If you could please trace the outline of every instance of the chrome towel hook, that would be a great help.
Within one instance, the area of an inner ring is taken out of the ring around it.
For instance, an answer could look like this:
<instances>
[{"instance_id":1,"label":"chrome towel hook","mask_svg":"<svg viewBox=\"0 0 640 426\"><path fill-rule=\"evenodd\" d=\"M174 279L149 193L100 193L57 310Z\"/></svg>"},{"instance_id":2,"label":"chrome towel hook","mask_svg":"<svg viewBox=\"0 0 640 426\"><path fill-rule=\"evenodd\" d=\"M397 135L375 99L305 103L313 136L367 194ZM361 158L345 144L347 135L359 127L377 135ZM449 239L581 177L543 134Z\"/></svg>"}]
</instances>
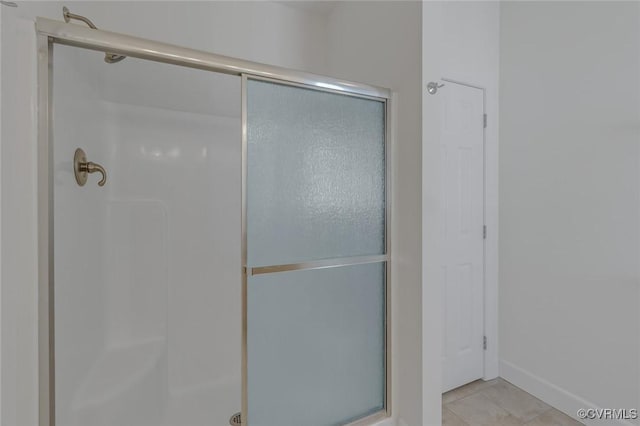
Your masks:
<instances>
[{"instance_id":1,"label":"chrome towel hook","mask_svg":"<svg viewBox=\"0 0 640 426\"><path fill-rule=\"evenodd\" d=\"M102 177L98 184L100 186L104 186L107 178L105 169L99 164L87 161L85 152L81 148L77 148L74 154L74 173L76 181L80 187L85 185L89 174L96 172L101 173Z\"/></svg>"}]
</instances>

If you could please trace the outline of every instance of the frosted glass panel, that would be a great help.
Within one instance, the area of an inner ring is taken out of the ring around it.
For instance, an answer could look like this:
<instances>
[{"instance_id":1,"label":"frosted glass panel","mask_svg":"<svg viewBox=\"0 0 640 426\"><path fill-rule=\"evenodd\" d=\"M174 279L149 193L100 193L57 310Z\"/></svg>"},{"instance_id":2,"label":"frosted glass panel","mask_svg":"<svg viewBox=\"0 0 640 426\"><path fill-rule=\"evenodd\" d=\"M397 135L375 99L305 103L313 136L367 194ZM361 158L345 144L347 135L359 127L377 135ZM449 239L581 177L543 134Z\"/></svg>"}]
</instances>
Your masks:
<instances>
[{"instance_id":1,"label":"frosted glass panel","mask_svg":"<svg viewBox=\"0 0 640 426\"><path fill-rule=\"evenodd\" d=\"M295 426L306 425L321 426L340 425L383 409L385 392L385 264L377 263L316 270L298 271L253 276L248 279L248 424L252 426Z\"/></svg>"},{"instance_id":2,"label":"frosted glass panel","mask_svg":"<svg viewBox=\"0 0 640 426\"><path fill-rule=\"evenodd\" d=\"M384 129L385 111L383 102L259 81L249 80L247 118L248 162L247 205L248 265L261 266L294 263L301 261L384 253L384 212L385 194Z\"/></svg>"}]
</instances>

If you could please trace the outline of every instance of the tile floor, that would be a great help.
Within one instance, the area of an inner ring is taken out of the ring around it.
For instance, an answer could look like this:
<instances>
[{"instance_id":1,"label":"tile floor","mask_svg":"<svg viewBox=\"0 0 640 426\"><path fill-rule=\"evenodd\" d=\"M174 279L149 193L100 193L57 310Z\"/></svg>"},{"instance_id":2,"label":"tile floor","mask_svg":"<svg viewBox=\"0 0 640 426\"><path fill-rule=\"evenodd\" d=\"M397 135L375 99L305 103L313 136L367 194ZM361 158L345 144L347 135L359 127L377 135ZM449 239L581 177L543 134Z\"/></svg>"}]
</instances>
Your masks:
<instances>
[{"instance_id":1,"label":"tile floor","mask_svg":"<svg viewBox=\"0 0 640 426\"><path fill-rule=\"evenodd\" d=\"M443 394L443 426L578 426L582 424L541 401L533 396L502 379L500 378L490 381L479 380Z\"/></svg>"}]
</instances>

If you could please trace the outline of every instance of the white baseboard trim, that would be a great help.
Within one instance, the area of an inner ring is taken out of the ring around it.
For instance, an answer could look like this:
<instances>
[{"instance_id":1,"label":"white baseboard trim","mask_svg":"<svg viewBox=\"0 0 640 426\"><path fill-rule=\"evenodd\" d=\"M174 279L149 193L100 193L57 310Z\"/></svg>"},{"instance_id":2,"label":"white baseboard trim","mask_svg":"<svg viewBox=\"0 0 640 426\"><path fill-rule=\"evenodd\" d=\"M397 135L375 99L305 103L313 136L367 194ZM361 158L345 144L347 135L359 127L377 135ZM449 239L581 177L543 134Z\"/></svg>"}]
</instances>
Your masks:
<instances>
[{"instance_id":1,"label":"white baseboard trim","mask_svg":"<svg viewBox=\"0 0 640 426\"><path fill-rule=\"evenodd\" d=\"M579 409L596 409L603 408L582 398L515 365L500 359L500 377L531 394L546 403L563 412L569 416L589 426L601 426L604 424L623 426L638 426L627 420L601 420L579 419L577 413ZM619 408L617 407L606 407L609 408Z\"/></svg>"}]
</instances>

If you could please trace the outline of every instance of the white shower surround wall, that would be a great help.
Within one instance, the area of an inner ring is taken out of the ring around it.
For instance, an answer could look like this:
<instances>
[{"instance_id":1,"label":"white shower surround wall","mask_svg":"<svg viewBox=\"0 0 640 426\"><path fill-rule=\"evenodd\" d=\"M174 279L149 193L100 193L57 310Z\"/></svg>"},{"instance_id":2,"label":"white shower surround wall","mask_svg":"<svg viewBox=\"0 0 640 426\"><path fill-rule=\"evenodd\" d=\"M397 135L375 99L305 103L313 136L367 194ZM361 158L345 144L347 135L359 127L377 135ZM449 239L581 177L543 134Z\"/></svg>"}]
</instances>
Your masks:
<instances>
[{"instance_id":1,"label":"white shower surround wall","mask_svg":"<svg viewBox=\"0 0 640 426\"><path fill-rule=\"evenodd\" d=\"M54 174L56 369L56 419L61 425L83 425L95 420L113 424L129 424L133 419L141 424L223 424L241 408L241 315L240 297L240 174L236 172L240 163L240 78L133 59L116 67L104 65L100 53L57 45L54 50L52 139ZM93 174L84 187L78 187L71 172L69 155L78 147L84 148L89 160L98 162L107 169L107 185L98 188ZM189 81L183 90L174 82ZM193 102L188 101L196 91L200 96Z\"/></svg>"}]
</instances>

